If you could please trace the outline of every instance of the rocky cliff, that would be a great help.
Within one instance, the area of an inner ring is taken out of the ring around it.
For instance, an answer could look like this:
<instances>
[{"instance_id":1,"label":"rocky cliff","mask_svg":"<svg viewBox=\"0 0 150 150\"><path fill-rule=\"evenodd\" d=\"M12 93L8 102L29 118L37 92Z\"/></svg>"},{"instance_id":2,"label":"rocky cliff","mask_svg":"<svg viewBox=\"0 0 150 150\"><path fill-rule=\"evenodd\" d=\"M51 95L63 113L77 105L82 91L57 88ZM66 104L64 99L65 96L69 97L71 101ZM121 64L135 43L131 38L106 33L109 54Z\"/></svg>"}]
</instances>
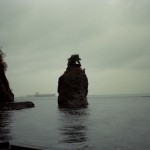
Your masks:
<instances>
[{"instance_id":1,"label":"rocky cliff","mask_svg":"<svg viewBox=\"0 0 150 150\"><path fill-rule=\"evenodd\" d=\"M14 95L11 90L9 86L9 83L5 75L5 72L7 68L7 66L3 59L4 58L4 54L0 49L0 102L14 102Z\"/></svg>"},{"instance_id":2,"label":"rocky cliff","mask_svg":"<svg viewBox=\"0 0 150 150\"><path fill-rule=\"evenodd\" d=\"M59 107L76 108L82 107L86 107L88 104L87 100L88 88L88 81L87 77L85 73L85 69L82 69L81 67L79 55L72 55L68 60L68 65L66 70L62 76L60 76L58 83L58 92L59 94L58 99L58 103Z\"/></svg>"},{"instance_id":3,"label":"rocky cliff","mask_svg":"<svg viewBox=\"0 0 150 150\"><path fill-rule=\"evenodd\" d=\"M29 101L23 102L14 102L14 95L11 90L9 86L9 83L5 75L5 72L7 68L7 64L4 61L4 54L0 49L0 111L16 110L24 109L26 108L30 108L34 107L34 104L33 103Z\"/></svg>"}]
</instances>

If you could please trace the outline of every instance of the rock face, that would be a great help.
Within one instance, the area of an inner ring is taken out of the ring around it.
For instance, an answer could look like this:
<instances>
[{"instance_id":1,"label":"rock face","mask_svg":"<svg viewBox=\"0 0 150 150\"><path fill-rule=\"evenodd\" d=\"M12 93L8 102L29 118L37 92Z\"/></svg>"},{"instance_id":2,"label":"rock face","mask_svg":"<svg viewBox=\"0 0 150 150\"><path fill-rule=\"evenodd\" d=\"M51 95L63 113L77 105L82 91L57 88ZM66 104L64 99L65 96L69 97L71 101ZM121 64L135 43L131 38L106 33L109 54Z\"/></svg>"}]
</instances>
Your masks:
<instances>
[{"instance_id":1,"label":"rock face","mask_svg":"<svg viewBox=\"0 0 150 150\"><path fill-rule=\"evenodd\" d=\"M14 95L11 90L9 86L9 83L5 75L5 70L6 72L7 64L4 62L3 57L4 59L4 54L0 49L0 111L14 110L18 110L28 108L34 107L34 104L33 103L28 101L26 102L14 102Z\"/></svg>"},{"instance_id":2,"label":"rock face","mask_svg":"<svg viewBox=\"0 0 150 150\"><path fill-rule=\"evenodd\" d=\"M88 104L87 100L88 88L88 81L87 77L85 73L85 69L82 69L81 67L79 55L72 55L68 60L68 66L66 70L62 76L60 76L58 83L58 92L59 94L58 99L58 103L59 107L70 108L75 108L86 107Z\"/></svg>"},{"instance_id":3,"label":"rock face","mask_svg":"<svg viewBox=\"0 0 150 150\"><path fill-rule=\"evenodd\" d=\"M5 72L7 68L7 64L3 61L4 55L4 54L0 49L0 102L14 102L14 95L11 90L9 86L9 83L5 75Z\"/></svg>"}]
</instances>

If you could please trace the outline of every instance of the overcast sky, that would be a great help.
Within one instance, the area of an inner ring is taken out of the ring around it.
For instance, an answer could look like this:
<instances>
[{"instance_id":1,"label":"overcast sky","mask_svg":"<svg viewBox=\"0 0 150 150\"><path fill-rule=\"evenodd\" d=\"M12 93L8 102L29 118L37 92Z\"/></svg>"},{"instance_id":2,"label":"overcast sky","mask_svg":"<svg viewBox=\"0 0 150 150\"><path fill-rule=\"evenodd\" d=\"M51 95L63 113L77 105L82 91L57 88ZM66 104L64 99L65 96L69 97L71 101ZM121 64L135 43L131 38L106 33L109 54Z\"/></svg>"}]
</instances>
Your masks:
<instances>
[{"instance_id":1,"label":"overcast sky","mask_svg":"<svg viewBox=\"0 0 150 150\"><path fill-rule=\"evenodd\" d=\"M9 66L6 74L15 95L18 96L22 95L33 94L37 91L44 93L57 93L58 78L65 71L67 64L67 60L71 55L76 53L80 55L81 59L82 68L86 68L86 73L89 80L89 94L99 94L150 93L150 0L0 0L0 46L3 46L3 50L6 54L5 60Z\"/></svg>"}]
</instances>

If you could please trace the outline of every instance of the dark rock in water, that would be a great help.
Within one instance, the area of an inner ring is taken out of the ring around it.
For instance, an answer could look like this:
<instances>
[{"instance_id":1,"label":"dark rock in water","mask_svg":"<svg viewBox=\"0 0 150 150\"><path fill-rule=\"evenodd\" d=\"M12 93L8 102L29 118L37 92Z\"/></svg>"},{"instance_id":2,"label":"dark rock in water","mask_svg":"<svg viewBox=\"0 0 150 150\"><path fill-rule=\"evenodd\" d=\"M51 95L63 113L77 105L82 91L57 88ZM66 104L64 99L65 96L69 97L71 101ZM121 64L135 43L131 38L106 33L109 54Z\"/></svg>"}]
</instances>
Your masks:
<instances>
[{"instance_id":1,"label":"dark rock in water","mask_svg":"<svg viewBox=\"0 0 150 150\"><path fill-rule=\"evenodd\" d=\"M0 110L3 111L14 110L18 110L27 108L31 108L34 107L34 103L30 102L31 101L27 101L25 102L6 102L0 103Z\"/></svg>"},{"instance_id":2,"label":"dark rock in water","mask_svg":"<svg viewBox=\"0 0 150 150\"><path fill-rule=\"evenodd\" d=\"M85 73L85 69L82 69L81 67L79 55L72 55L68 60L68 66L66 70L62 76L60 76L58 83L58 92L59 94L58 99L58 103L59 107L74 108L86 107L88 104L87 100L88 88L88 81L87 77Z\"/></svg>"},{"instance_id":3,"label":"dark rock in water","mask_svg":"<svg viewBox=\"0 0 150 150\"><path fill-rule=\"evenodd\" d=\"M9 86L9 83L5 75L5 72L7 68L7 65L4 61L4 54L0 49L0 102L14 102L14 95L11 90Z\"/></svg>"}]
</instances>

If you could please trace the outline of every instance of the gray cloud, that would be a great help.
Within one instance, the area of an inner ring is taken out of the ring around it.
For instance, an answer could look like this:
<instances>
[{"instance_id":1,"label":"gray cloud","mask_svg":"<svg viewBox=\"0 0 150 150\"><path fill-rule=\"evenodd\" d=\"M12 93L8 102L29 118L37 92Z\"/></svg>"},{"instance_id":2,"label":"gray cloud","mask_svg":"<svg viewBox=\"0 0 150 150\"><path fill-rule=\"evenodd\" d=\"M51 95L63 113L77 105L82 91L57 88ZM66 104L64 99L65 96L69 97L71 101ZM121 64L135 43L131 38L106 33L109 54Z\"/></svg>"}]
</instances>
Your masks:
<instances>
[{"instance_id":1,"label":"gray cloud","mask_svg":"<svg viewBox=\"0 0 150 150\"><path fill-rule=\"evenodd\" d=\"M149 0L144 0L140 1L130 0L123 1L117 0L75 0L64 0L60 1L56 0L21 0L0 0L0 45L4 46L3 50L6 54L6 60L9 67L7 73L11 85L16 95L29 94L39 90L56 92L57 88L57 83L58 77L62 74L65 69L68 57L72 54L79 53L82 59L82 66L86 68L90 83L89 90L91 94L128 93L150 92L147 84L150 82L148 77L150 69L149 63L150 53L149 49L150 29L149 31L150 21L149 16L150 12L149 8L150 4ZM142 74L146 78L143 80ZM133 92L134 84L135 83L135 89ZM122 75L126 73L126 77ZM126 85L123 89L122 85ZM139 87L139 89L137 85L143 85Z\"/></svg>"}]
</instances>

